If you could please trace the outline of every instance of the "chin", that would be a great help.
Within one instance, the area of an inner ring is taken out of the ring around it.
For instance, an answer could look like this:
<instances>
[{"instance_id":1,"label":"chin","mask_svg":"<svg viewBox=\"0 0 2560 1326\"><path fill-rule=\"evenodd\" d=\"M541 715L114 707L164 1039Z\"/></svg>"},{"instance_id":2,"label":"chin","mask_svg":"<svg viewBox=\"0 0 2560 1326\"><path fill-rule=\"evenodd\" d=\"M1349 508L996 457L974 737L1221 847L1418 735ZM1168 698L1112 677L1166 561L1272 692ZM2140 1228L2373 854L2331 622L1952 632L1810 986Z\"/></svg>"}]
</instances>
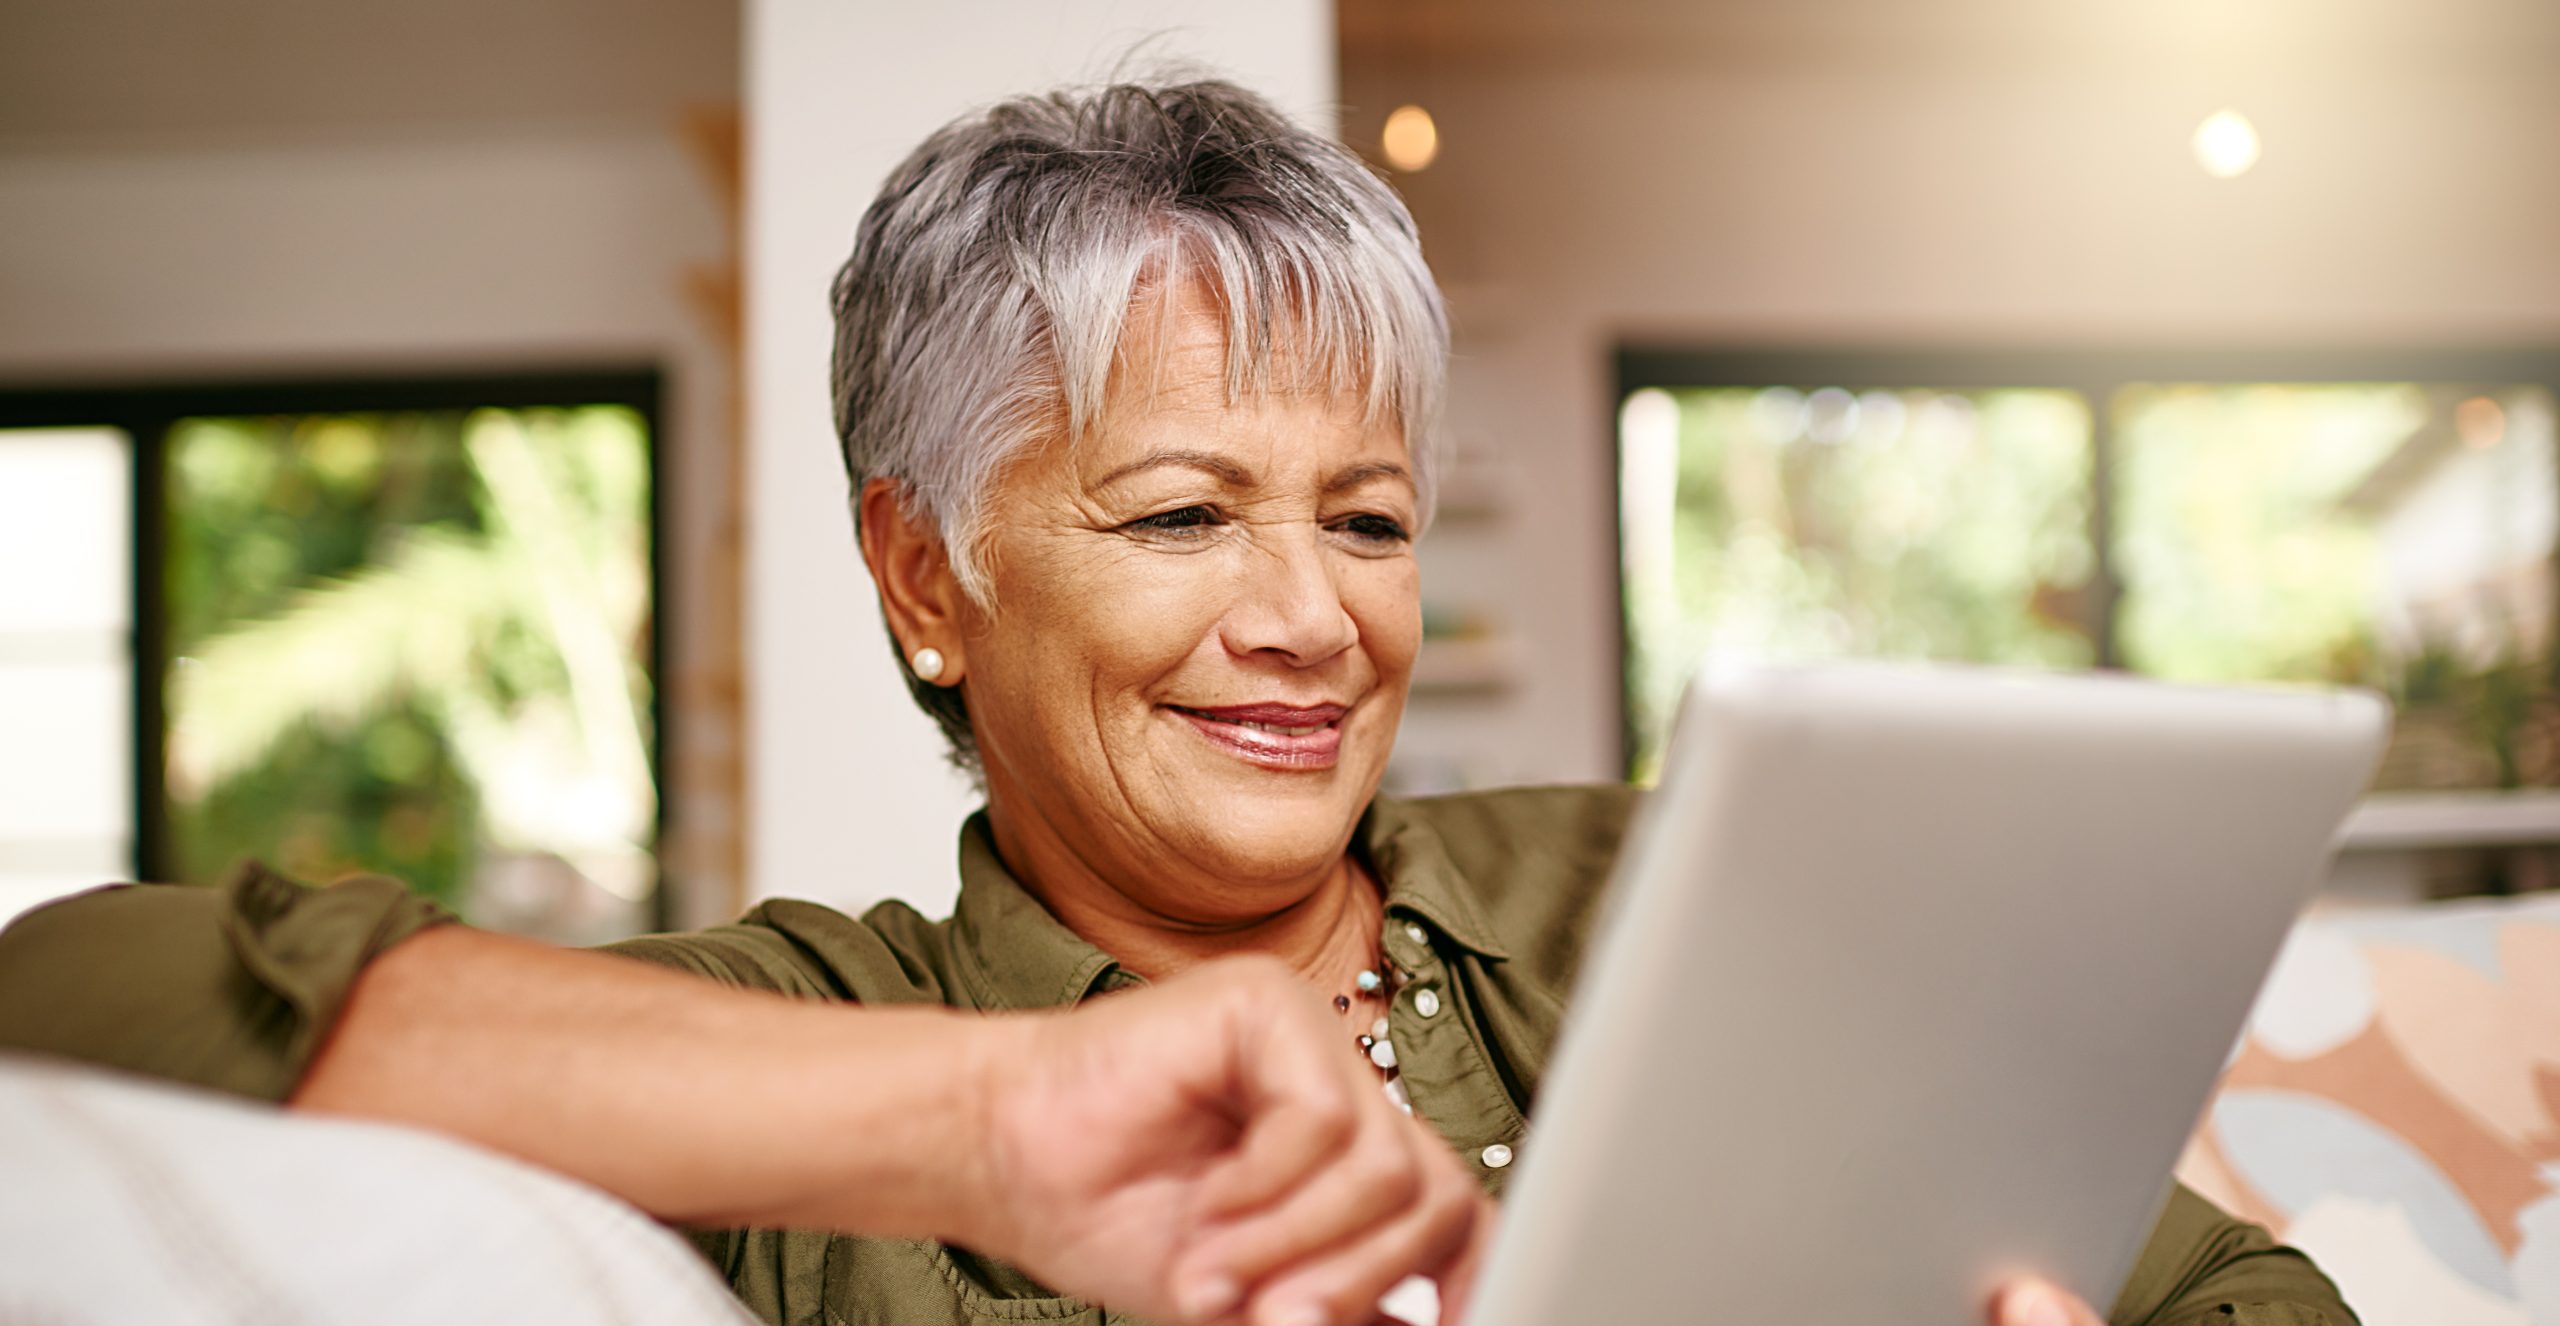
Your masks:
<instances>
[{"instance_id":1,"label":"chin","mask_svg":"<svg viewBox=\"0 0 2560 1326\"><path fill-rule=\"evenodd\" d=\"M1326 778L1266 779L1262 787L1224 788L1194 804L1192 825L1200 856L1237 884L1292 885L1331 867L1340 856L1369 797L1351 795L1362 786L1374 786L1374 777L1356 785L1349 770L1335 769Z\"/></svg>"}]
</instances>

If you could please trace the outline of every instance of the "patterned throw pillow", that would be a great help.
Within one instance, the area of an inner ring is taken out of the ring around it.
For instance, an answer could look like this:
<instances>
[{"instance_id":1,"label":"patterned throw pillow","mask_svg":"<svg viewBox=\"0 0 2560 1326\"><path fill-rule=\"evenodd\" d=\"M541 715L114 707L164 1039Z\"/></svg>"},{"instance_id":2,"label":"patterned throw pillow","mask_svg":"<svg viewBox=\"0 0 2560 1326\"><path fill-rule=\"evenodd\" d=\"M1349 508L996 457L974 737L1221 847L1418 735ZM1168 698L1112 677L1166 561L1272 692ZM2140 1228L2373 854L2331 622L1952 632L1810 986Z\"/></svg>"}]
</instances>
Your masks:
<instances>
[{"instance_id":1,"label":"patterned throw pillow","mask_svg":"<svg viewBox=\"0 0 2560 1326\"><path fill-rule=\"evenodd\" d=\"M2315 915L2296 928L2180 1167L2180 1178L2237 1214L2261 1222L2323 1263L2370 1326L2560 1326L2560 898L2533 897Z\"/></svg>"}]
</instances>

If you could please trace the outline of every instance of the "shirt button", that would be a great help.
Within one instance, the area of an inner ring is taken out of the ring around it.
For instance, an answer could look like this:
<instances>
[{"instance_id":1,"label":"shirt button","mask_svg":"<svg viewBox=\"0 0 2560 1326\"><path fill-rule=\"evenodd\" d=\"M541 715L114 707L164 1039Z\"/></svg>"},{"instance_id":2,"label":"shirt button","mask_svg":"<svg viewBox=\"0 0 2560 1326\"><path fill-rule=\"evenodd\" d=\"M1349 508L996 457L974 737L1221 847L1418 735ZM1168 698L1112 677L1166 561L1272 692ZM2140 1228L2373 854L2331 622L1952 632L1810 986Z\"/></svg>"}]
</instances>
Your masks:
<instances>
[{"instance_id":1,"label":"shirt button","mask_svg":"<svg viewBox=\"0 0 2560 1326\"><path fill-rule=\"evenodd\" d=\"M1499 1170L1505 1168L1512 1162L1514 1154L1512 1148L1506 1145L1497 1143L1486 1147L1480 1152L1480 1159L1487 1168Z\"/></svg>"},{"instance_id":2,"label":"shirt button","mask_svg":"<svg viewBox=\"0 0 2560 1326\"><path fill-rule=\"evenodd\" d=\"M1414 1008L1419 1015L1426 1018L1433 1017L1440 1011L1441 1001L1436 991L1424 988L1414 996Z\"/></svg>"},{"instance_id":3,"label":"shirt button","mask_svg":"<svg viewBox=\"0 0 2560 1326\"><path fill-rule=\"evenodd\" d=\"M1418 923L1408 922L1404 924L1404 932L1409 939L1418 944L1425 942L1426 936L1424 929Z\"/></svg>"}]
</instances>

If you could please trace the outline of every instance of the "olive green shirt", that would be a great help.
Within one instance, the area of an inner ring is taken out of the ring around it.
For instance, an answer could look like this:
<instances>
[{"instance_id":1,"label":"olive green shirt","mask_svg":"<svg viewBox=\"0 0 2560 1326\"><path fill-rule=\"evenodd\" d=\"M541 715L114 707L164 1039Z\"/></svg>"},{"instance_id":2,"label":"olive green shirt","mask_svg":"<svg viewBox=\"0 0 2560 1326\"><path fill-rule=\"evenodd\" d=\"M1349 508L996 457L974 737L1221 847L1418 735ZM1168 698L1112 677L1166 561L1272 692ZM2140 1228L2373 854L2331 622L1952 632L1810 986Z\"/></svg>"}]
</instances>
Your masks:
<instances>
[{"instance_id":1,"label":"olive green shirt","mask_svg":"<svg viewBox=\"0 0 2560 1326\"><path fill-rule=\"evenodd\" d=\"M1515 790L1373 804L1353 843L1385 888L1388 955L1411 975L1389 1013L1400 1071L1413 1104L1498 1196L1510 1169L1487 1160L1535 1150L1528 1121L1595 913L1637 794L1620 787ZM34 911L0 936L0 1046L49 1052L273 1101L291 1093L364 963L415 931L449 918L389 881L367 878L312 891L251 867L220 890L141 885L100 891ZM961 891L953 917L935 922L894 901L856 918L811 902L768 901L731 926L616 943L607 950L740 987L869 1004L929 1003L986 1011L1057 1008L1140 980L1054 919L998 858L982 814L960 836ZM995 1321L1117 1322L1123 1319L1050 1292L1006 1264L936 1243L760 1229L694 1231L694 1238L750 1308L774 1323L952 1326ZM2178 1187L2109 1318L2117 1326L2356 1326L2332 1285L2306 1258ZM1699 1319L1714 1319L1712 1287L1701 1287Z\"/></svg>"}]
</instances>

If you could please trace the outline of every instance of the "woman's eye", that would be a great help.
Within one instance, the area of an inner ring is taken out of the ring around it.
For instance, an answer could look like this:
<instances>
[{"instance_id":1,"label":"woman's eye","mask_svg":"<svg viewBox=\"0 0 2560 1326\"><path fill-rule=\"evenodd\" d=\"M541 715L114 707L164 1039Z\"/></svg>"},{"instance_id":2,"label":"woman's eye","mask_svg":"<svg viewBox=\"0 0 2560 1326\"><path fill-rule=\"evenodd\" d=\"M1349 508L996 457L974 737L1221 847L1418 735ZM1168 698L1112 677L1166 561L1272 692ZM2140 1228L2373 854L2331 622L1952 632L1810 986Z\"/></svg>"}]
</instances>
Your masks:
<instances>
[{"instance_id":1,"label":"woman's eye","mask_svg":"<svg viewBox=\"0 0 2560 1326\"><path fill-rule=\"evenodd\" d=\"M1338 527L1364 541L1379 544L1403 543L1409 541L1409 533L1401 523L1389 517L1372 514L1351 516Z\"/></svg>"},{"instance_id":2,"label":"woman's eye","mask_svg":"<svg viewBox=\"0 0 2560 1326\"><path fill-rule=\"evenodd\" d=\"M1129 528L1144 530L1175 532L1196 530L1222 523L1217 513L1210 506L1194 505L1143 517L1130 523Z\"/></svg>"}]
</instances>

